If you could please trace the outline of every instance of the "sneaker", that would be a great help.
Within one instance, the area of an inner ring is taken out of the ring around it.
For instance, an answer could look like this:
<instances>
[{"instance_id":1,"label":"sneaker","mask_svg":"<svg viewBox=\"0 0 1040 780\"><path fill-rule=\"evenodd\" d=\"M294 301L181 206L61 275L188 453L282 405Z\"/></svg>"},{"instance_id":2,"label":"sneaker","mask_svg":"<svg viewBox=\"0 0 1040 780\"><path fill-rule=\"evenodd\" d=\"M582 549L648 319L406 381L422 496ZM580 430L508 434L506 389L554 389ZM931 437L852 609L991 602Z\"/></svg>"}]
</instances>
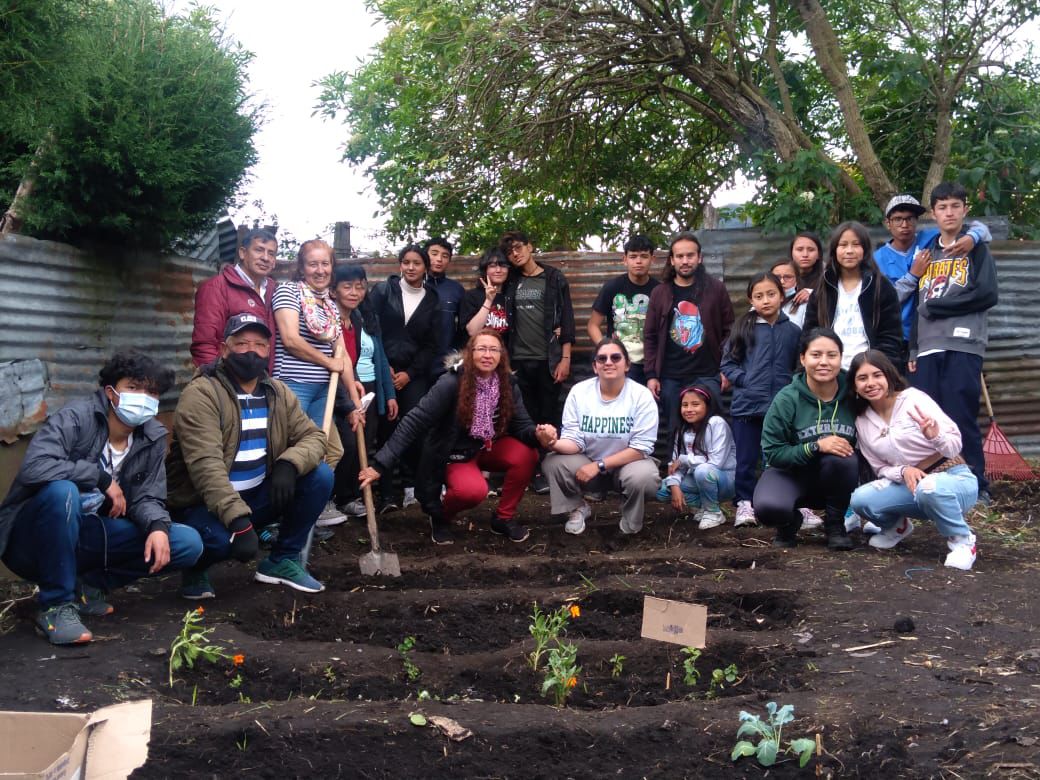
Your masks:
<instances>
[{"instance_id":1,"label":"sneaker","mask_svg":"<svg viewBox=\"0 0 1040 780\"><path fill-rule=\"evenodd\" d=\"M402 508L406 509L414 505L418 505L419 503L415 496L414 487L406 487L404 490L404 495L402 504Z\"/></svg>"},{"instance_id":2,"label":"sneaker","mask_svg":"<svg viewBox=\"0 0 1040 780\"><path fill-rule=\"evenodd\" d=\"M712 511L704 510L699 514L698 525L698 530L708 530L719 526L725 524L726 519L721 511Z\"/></svg>"},{"instance_id":3,"label":"sneaker","mask_svg":"<svg viewBox=\"0 0 1040 780\"><path fill-rule=\"evenodd\" d=\"M279 524L275 523L262 527L257 531L260 547L264 549L270 549L278 538L279 528Z\"/></svg>"},{"instance_id":4,"label":"sneaker","mask_svg":"<svg viewBox=\"0 0 1040 780\"><path fill-rule=\"evenodd\" d=\"M575 535L579 535L583 533L586 526L586 521L591 515L591 508L584 502L579 506L570 512L564 527L565 532Z\"/></svg>"},{"instance_id":5,"label":"sneaker","mask_svg":"<svg viewBox=\"0 0 1040 780\"><path fill-rule=\"evenodd\" d=\"M796 534L792 534L778 530L772 544L772 546L777 548L788 549L796 547L798 543Z\"/></svg>"},{"instance_id":6,"label":"sneaker","mask_svg":"<svg viewBox=\"0 0 1040 780\"><path fill-rule=\"evenodd\" d=\"M849 507L846 511L844 518L844 526L846 534L848 534L861 529L863 524L862 518Z\"/></svg>"},{"instance_id":7,"label":"sneaker","mask_svg":"<svg viewBox=\"0 0 1040 780\"><path fill-rule=\"evenodd\" d=\"M910 536L914 529L914 525L909 518L904 518L890 528L885 530L881 530L877 533L871 536L868 542L869 546L880 549L891 549L905 539Z\"/></svg>"},{"instance_id":8,"label":"sneaker","mask_svg":"<svg viewBox=\"0 0 1040 780\"><path fill-rule=\"evenodd\" d=\"M186 569L182 571L182 584L180 590L181 597L192 600L198 600L211 599L215 598L215 592L211 584L205 571L201 572Z\"/></svg>"},{"instance_id":9,"label":"sneaker","mask_svg":"<svg viewBox=\"0 0 1040 780\"><path fill-rule=\"evenodd\" d=\"M976 538L974 534L950 537L947 541L950 552L945 558L944 566L967 571L971 570L976 558Z\"/></svg>"},{"instance_id":10,"label":"sneaker","mask_svg":"<svg viewBox=\"0 0 1040 780\"><path fill-rule=\"evenodd\" d=\"M340 507L341 511L346 515L350 517L363 517L368 513L363 499L356 499Z\"/></svg>"},{"instance_id":11,"label":"sneaker","mask_svg":"<svg viewBox=\"0 0 1040 780\"><path fill-rule=\"evenodd\" d=\"M496 515L491 519L490 528L493 533L506 536L512 541L518 543L525 541L529 536L529 530L525 527L521 525L514 519L505 520Z\"/></svg>"},{"instance_id":12,"label":"sneaker","mask_svg":"<svg viewBox=\"0 0 1040 780\"><path fill-rule=\"evenodd\" d=\"M400 506L392 500L384 500L378 509L376 514L388 514L400 510Z\"/></svg>"},{"instance_id":13,"label":"sneaker","mask_svg":"<svg viewBox=\"0 0 1040 780\"><path fill-rule=\"evenodd\" d=\"M531 485L531 488L534 493L538 495L544 495L549 493L549 485L545 475L538 473L534 475Z\"/></svg>"},{"instance_id":14,"label":"sneaker","mask_svg":"<svg viewBox=\"0 0 1040 780\"><path fill-rule=\"evenodd\" d=\"M978 491L977 503L983 507L989 507L992 503L992 498L990 492L987 490L983 489Z\"/></svg>"},{"instance_id":15,"label":"sneaker","mask_svg":"<svg viewBox=\"0 0 1040 780\"><path fill-rule=\"evenodd\" d=\"M336 534L330 527L321 527L316 524L312 532L312 543L319 543L330 539Z\"/></svg>"},{"instance_id":16,"label":"sneaker","mask_svg":"<svg viewBox=\"0 0 1040 780\"><path fill-rule=\"evenodd\" d=\"M747 500L737 501L734 527L738 528L744 526L757 526L758 522L753 509L752 502Z\"/></svg>"},{"instance_id":17,"label":"sneaker","mask_svg":"<svg viewBox=\"0 0 1040 780\"><path fill-rule=\"evenodd\" d=\"M111 614L116 610L106 601L107 593L82 582L77 582L77 599L76 606L80 615L93 616L105 616Z\"/></svg>"},{"instance_id":18,"label":"sneaker","mask_svg":"<svg viewBox=\"0 0 1040 780\"><path fill-rule=\"evenodd\" d=\"M36 618L36 624L44 634L51 644L57 645L80 644L90 642L93 638L92 634L81 622L77 604L69 602L39 612Z\"/></svg>"},{"instance_id":19,"label":"sneaker","mask_svg":"<svg viewBox=\"0 0 1040 780\"><path fill-rule=\"evenodd\" d=\"M881 528L871 521L864 521L861 530L864 535L874 535L882 532Z\"/></svg>"},{"instance_id":20,"label":"sneaker","mask_svg":"<svg viewBox=\"0 0 1040 780\"><path fill-rule=\"evenodd\" d=\"M836 551L845 551L852 550L854 546L853 540L844 532L840 530L827 533L827 546L829 550Z\"/></svg>"},{"instance_id":21,"label":"sneaker","mask_svg":"<svg viewBox=\"0 0 1040 780\"><path fill-rule=\"evenodd\" d=\"M583 497L587 501L597 502L596 503L605 501L607 497L607 493L604 491L591 491L584 493Z\"/></svg>"},{"instance_id":22,"label":"sneaker","mask_svg":"<svg viewBox=\"0 0 1040 780\"><path fill-rule=\"evenodd\" d=\"M321 527L333 526L341 524L347 521L347 516L336 508L335 504L330 500L323 511L319 515L315 525Z\"/></svg>"},{"instance_id":23,"label":"sneaker","mask_svg":"<svg viewBox=\"0 0 1040 780\"><path fill-rule=\"evenodd\" d=\"M810 508L804 507L799 509L802 519L801 528L804 529L811 530L819 528L823 526L823 519Z\"/></svg>"},{"instance_id":24,"label":"sneaker","mask_svg":"<svg viewBox=\"0 0 1040 780\"><path fill-rule=\"evenodd\" d=\"M454 540L450 521L446 521L440 517L435 519L432 515L430 518L431 530L431 540L438 545L449 545L453 544Z\"/></svg>"},{"instance_id":25,"label":"sneaker","mask_svg":"<svg viewBox=\"0 0 1040 780\"><path fill-rule=\"evenodd\" d=\"M258 563L254 579L259 582L269 584L283 584L300 591L310 593L322 592L325 588L323 584L310 575L295 558L286 558L278 562L274 562L268 557Z\"/></svg>"}]
</instances>

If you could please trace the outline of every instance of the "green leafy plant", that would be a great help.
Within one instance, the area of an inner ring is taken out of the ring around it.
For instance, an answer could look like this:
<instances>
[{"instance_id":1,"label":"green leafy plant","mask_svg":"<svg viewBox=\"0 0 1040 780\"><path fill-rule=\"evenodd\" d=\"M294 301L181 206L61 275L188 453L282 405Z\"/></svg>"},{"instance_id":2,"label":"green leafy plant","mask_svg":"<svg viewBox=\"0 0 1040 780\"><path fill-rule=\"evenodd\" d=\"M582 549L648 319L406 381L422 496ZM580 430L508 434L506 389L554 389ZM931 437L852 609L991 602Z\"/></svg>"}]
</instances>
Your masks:
<instances>
[{"instance_id":1,"label":"green leafy plant","mask_svg":"<svg viewBox=\"0 0 1040 780\"><path fill-rule=\"evenodd\" d=\"M422 673L421 669L414 663L411 656L416 640L414 636L407 636L397 646L397 650L401 657L404 670L407 677L410 682L415 682L421 677Z\"/></svg>"},{"instance_id":2,"label":"green leafy plant","mask_svg":"<svg viewBox=\"0 0 1040 780\"><path fill-rule=\"evenodd\" d=\"M201 659L214 663L221 659L232 659L223 646L211 643L209 637L214 628L200 628L204 617L204 608L198 607L187 612L181 629L171 645L169 659L169 684L172 689L174 682L174 672L182 667L193 668L197 660Z\"/></svg>"},{"instance_id":3,"label":"green leafy plant","mask_svg":"<svg viewBox=\"0 0 1040 780\"><path fill-rule=\"evenodd\" d=\"M799 756L799 766L804 767L810 759L816 744L814 740L807 738L800 738L789 741L782 749L782 727L794 719L794 706L789 704L778 708L776 702L770 702L766 705L767 717L764 721L757 715L742 710L739 714L740 726L737 732L738 742L734 745L730 760L735 761L740 758L755 755L762 766L772 766L776 762L778 755L790 754ZM757 745L751 740L738 739L746 734L759 738Z\"/></svg>"},{"instance_id":4,"label":"green leafy plant","mask_svg":"<svg viewBox=\"0 0 1040 780\"><path fill-rule=\"evenodd\" d=\"M702 653L701 650L691 646L686 646L681 649L681 653L686 657L682 661L684 673L683 681L687 686L692 687L696 686L700 678L700 673L696 668L696 664Z\"/></svg>"},{"instance_id":5,"label":"green leafy plant","mask_svg":"<svg viewBox=\"0 0 1040 780\"><path fill-rule=\"evenodd\" d=\"M532 621L529 627L529 631L534 639L535 647L528 657L529 664L534 671L538 671L542 657L552 642L558 642L559 634L564 633L567 622L575 609L580 616L580 609L575 605L568 606L564 604L554 611L542 612L537 602L533 604Z\"/></svg>"},{"instance_id":6,"label":"green leafy plant","mask_svg":"<svg viewBox=\"0 0 1040 780\"><path fill-rule=\"evenodd\" d=\"M739 675L738 667L733 663L723 669L717 668L713 670L708 691L706 695L709 699L717 695L717 691L725 687L726 684L731 685L738 679Z\"/></svg>"},{"instance_id":7,"label":"green leafy plant","mask_svg":"<svg viewBox=\"0 0 1040 780\"><path fill-rule=\"evenodd\" d=\"M623 670L624 662L627 658L621 654L615 654L608 660L611 665L611 677L616 679L622 674Z\"/></svg>"},{"instance_id":8,"label":"green leafy plant","mask_svg":"<svg viewBox=\"0 0 1040 780\"><path fill-rule=\"evenodd\" d=\"M576 661L578 647L572 643L561 643L548 652L546 675L542 685L542 695L547 696L551 694L557 707L563 707L572 690L577 686L578 678L581 668Z\"/></svg>"},{"instance_id":9,"label":"green leafy plant","mask_svg":"<svg viewBox=\"0 0 1040 780\"><path fill-rule=\"evenodd\" d=\"M242 674L236 674L228 683L229 687L236 690L240 688L243 682Z\"/></svg>"}]
</instances>

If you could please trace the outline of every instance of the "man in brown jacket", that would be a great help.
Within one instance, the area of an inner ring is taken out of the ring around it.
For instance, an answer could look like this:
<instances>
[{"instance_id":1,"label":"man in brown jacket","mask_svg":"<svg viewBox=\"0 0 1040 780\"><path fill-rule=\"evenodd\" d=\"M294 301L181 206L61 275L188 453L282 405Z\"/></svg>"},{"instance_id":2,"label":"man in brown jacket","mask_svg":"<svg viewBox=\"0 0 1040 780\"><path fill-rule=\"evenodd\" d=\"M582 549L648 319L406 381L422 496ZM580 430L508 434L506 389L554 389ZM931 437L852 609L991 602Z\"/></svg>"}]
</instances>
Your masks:
<instances>
[{"instance_id":1,"label":"man in brown jacket","mask_svg":"<svg viewBox=\"0 0 1040 780\"><path fill-rule=\"evenodd\" d=\"M325 587L307 572L299 558L316 520L331 494L334 473L324 461L327 439L302 410L296 397L281 381L267 376L271 332L265 322L255 314L245 313L228 318L219 361L200 370L182 393L175 412L172 447L166 464L169 488L167 504L177 520L198 530L205 548L195 568L183 571L182 596L194 600L216 596L206 573L209 565L230 558L246 562L257 556L259 541L254 526L262 527L282 517L278 538L267 558L259 562L254 579L263 583L282 584L306 592L321 592Z\"/></svg>"}]
</instances>

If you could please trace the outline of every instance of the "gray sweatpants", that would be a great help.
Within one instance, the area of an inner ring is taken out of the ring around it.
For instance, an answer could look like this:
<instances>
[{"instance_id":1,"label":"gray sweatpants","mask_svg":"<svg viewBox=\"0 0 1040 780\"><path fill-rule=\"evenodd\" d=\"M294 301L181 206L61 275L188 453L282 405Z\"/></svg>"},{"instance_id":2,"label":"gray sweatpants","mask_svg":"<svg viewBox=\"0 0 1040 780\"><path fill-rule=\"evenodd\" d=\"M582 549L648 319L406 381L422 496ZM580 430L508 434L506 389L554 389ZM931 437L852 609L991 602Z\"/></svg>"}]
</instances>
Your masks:
<instances>
[{"instance_id":1,"label":"gray sweatpants","mask_svg":"<svg viewBox=\"0 0 1040 780\"><path fill-rule=\"evenodd\" d=\"M583 454L569 454L549 453L541 464L543 473L549 483L552 514L560 514L572 511L584 503L583 492L604 491L611 489L622 493L622 514L620 525L622 532L629 534L637 533L643 526L645 501L654 497L660 484L660 478L656 462L650 457L629 463L604 475L599 475L583 486L575 477L578 469L594 461Z\"/></svg>"}]
</instances>

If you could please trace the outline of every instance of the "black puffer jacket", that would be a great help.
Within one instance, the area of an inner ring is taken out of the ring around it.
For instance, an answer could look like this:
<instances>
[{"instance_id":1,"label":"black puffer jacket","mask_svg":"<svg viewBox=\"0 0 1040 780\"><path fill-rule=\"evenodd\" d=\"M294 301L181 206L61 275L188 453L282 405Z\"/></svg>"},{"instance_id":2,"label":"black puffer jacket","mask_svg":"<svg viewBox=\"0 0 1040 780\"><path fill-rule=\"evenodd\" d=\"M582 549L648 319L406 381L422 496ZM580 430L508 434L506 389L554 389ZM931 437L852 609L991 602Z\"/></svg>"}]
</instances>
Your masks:
<instances>
[{"instance_id":1,"label":"black puffer jacket","mask_svg":"<svg viewBox=\"0 0 1040 780\"><path fill-rule=\"evenodd\" d=\"M900 304L894 286L883 274L876 278L871 270L863 270L861 291L858 300L864 328L870 348L880 350L898 366L903 360L903 336ZM802 332L806 333L821 324L832 327L838 299L837 279L831 269L827 269L823 275L822 282L811 295L807 305ZM817 304L820 291L824 291L827 314L827 320L824 324L819 321ZM875 315L874 296L879 295L879 306ZM880 284L880 289L875 291L875 284Z\"/></svg>"},{"instance_id":2,"label":"black puffer jacket","mask_svg":"<svg viewBox=\"0 0 1040 780\"><path fill-rule=\"evenodd\" d=\"M471 437L468 428L461 424L456 416L461 370L461 364L455 364L443 374L418 404L402 419L391 437L372 459L371 465L382 474L388 473L408 449L422 443L422 453L416 487L416 496L427 513L433 513L440 510L440 492L447 464L469 461L478 454L485 442ZM510 376L514 408L505 433L532 447L538 447L535 424L524 407L518 383L514 377Z\"/></svg>"}]
</instances>

